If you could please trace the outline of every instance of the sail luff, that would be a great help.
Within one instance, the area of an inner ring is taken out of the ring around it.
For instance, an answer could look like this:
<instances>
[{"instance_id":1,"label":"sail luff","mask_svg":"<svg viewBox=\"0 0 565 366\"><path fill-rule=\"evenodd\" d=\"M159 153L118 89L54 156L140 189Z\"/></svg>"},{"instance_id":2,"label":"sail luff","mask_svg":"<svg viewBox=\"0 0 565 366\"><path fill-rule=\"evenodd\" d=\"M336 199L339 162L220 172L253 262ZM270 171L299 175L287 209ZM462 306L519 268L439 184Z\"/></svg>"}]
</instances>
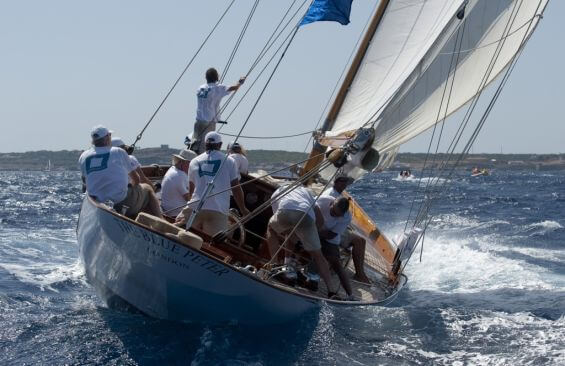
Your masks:
<instances>
[{"instance_id":1,"label":"sail luff","mask_svg":"<svg viewBox=\"0 0 565 366\"><path fill-rule=\"evenodd\" d=\"M326 131L331 129L347 95L347 92L357 73L373 37L382 19L390 0L381 0L374 14L359 46L355 56L350 65L347 73L343 80L339 90L335 98L323 124L321 130ZM318 143L315 143L310 153L308 161L304 165L303 174L305 174L320 163L323 157L326 147Z\"/></svg>"}]
</instances>

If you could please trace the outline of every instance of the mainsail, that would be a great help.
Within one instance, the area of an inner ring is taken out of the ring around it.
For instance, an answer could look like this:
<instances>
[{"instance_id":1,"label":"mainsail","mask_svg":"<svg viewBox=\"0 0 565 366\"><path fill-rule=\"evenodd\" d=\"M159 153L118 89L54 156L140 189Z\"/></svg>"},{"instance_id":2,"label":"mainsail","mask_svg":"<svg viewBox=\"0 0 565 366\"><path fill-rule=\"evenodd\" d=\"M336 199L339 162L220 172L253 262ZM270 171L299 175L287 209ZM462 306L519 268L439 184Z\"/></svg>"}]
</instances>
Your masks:
<instances>
[{"instance_id":1,"label":"mainsail","mask_svg":"<svg viewBox=\"0 0 565 366\"><path fill-rule=\"evenodd\" d=\"M498 76L513 60L535 28L548 0L390 0L344 99L334 121L330 121L327 136L335 136L369 125L375 127L375 139L372 146L381 153L395 152L400 145L428 129L462 107ZM444 101L444 92L449 89L449 102Z\"/></svg>"}]
</instances>

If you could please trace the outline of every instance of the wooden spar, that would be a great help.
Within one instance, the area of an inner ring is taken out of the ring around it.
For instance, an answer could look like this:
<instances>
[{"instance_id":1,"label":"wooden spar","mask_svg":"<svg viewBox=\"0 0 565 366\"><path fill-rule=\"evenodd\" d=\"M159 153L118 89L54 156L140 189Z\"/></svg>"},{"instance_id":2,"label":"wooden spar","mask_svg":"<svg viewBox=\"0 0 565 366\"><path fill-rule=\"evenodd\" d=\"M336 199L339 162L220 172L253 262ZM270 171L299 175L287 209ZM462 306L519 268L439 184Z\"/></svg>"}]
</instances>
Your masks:
<instances>
[{"instance_id":1,"label":"wooden spar","mask_svg":"<svg viewBox=\"0 0 565 366\"><path fill-rule=\"evenodd\" d=\"M382 19L390 0L381 0L379 5L375 12L367 30L363 38L355 56L345 77L330 109L321 130L326 131L331 129L342 106L348 91L357 73L371 41ZM305 174L319 164L323 159L323 154L327 148L317 142L315 142L308 160L305 164L302 174Z\"/></svg>"}]
</instances>

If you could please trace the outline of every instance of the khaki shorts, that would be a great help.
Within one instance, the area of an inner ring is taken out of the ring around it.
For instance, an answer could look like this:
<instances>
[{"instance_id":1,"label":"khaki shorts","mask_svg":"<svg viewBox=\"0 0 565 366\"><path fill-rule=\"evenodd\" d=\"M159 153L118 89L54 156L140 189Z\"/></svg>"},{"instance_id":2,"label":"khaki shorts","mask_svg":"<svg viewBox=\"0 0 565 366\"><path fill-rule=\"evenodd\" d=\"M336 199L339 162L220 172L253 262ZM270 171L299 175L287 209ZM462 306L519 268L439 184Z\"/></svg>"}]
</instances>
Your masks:
<instances>
[{"instance_id":1,"label":"khaki shorts","mask_svg":"<svg viewBox=\"0 0 565 366\"><path fill-rule=\"evenodd\" d=\"M306 251L313 251L320 250L321 246L319 237L315 222L310 216L306 215L302 220L294 232L294 233L300 240L303 246ZM269 220L269 226L280 235L284 235L289 234L300 220L304 214L304 211L280 209Z\"/></svg>"},{"instance_id":2,"label":"khaki shorts","mask_svg":"<svg viewBox=\"0 0 565 366\"><path fill-rule=\"evenodd\" d=\"M223 213L217 211L209 210L200 210L197 214L193 222L192 227L202 231L211 236L215 235L216 233L221 232L227 230L228 226L228 216Z\"/></svg>"},{"instance_id":3,"label":"khaki shorts","mask_svg":"<svg viewBox=\"0 0 565 366\"><path fill-rule=\"evenodd\" d=\"M129 217L136 217L138 213L147 208L150 201L150 197L152 190L151 186L144 183L140 183L140 184L128 186L127 196L122 202L118 203L118 206L127 206L127 211L126 209L125 215Z\"/></svg>"},{"instance_id":4,"label":"khaki shorts","mask_svg":"<svg viewBox=\"0 0 565 366\"><path fill-rule=\"evenodd\" d=\"M191 146L191 150L195 151L198 154L205 152L205 137L207 133L211 131L215 131L216 122L211 122L196 120L194 127L193 136L193 146Z\"/></svg>"}]
</instances>

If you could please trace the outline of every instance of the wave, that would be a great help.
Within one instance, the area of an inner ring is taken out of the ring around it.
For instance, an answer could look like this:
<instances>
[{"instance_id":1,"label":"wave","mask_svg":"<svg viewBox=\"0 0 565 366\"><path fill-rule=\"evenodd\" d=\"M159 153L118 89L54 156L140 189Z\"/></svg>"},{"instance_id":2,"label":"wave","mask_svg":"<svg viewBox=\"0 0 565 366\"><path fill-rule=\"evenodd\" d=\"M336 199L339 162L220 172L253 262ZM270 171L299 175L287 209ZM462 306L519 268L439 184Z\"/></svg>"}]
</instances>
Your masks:
<instances>
[{"instance_id":1,"label":"wave","mask_svg":"<svg viewBox=\"0 0 565 366\"><path fill-rule=\"evenodd\" d=\"M11 263L0 263L0 267L16 278L20 282L38 287L42 292L47 290L59 293L59 285L69 282L75 284L79 284L87 287L84 268L77 258L76 262L70 265L64 265L40 263L27 263L23 264Z\"/></svg>"}]
</instances>

